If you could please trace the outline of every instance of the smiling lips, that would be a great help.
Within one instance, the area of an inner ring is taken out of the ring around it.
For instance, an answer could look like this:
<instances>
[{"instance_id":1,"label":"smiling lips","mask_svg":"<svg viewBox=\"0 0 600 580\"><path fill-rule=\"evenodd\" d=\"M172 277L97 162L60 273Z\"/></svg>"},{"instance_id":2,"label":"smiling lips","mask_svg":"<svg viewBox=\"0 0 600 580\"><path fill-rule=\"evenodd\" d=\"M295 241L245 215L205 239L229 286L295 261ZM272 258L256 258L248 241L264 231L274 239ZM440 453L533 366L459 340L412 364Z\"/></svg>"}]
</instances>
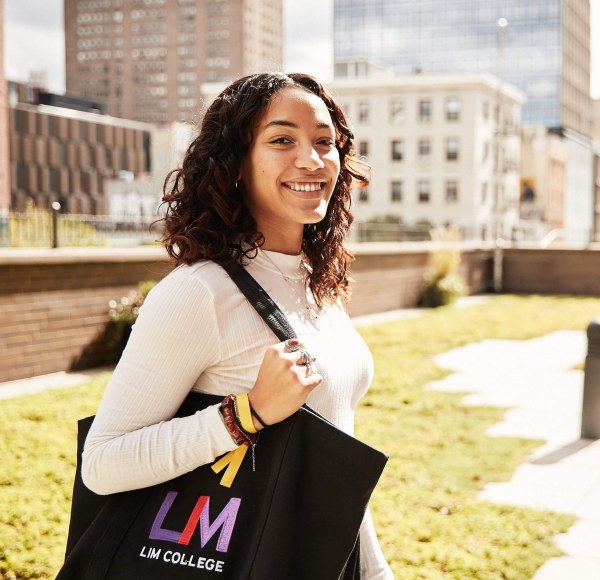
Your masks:
<instances>
[{"instance_id":1,"label":"smiling lips","mask_svg":"<svg viewBox=\"0 0 600 580\"><path fill-rule=\"evenodd\" d=\"M326 183L324 182L289 182L282 185L295 192L314 192L321 191Z\"/></svg>"}]
</instances>

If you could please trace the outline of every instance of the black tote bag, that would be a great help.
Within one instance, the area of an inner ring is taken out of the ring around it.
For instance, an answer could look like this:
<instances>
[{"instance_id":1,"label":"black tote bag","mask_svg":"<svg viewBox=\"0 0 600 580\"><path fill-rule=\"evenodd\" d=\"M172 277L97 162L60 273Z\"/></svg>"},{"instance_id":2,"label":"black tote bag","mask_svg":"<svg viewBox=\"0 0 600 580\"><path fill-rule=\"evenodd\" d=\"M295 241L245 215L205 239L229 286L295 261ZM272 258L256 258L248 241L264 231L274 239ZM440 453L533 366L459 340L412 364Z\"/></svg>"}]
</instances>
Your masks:
<instances>
[{"instance_id":1,"label":"black tote bag","mask_svg":"<svg viewBox=\"0 0 600 580\"><path fill-rule=\"evenodd\" d=\"M360 578L358 532L371 494L388 459L385 455L341 431L305 405L288 419L261 431L255 453L255 469L248 450L229 488L221 484L228 465L216 474L214 468L220 460L162 484L143 489L100 497L85 487L81 479L81 453L93 416L79 421L78 458L65 563L56 580L133 580L137 579L178 580L190 579L259 580L331 580ZM296 336L284 316L266 293L242 267L228 272L281 341ZM186 416L210 405L220 403L222 397L190 392L176 416Z\"/></svg>"}]
</instances>

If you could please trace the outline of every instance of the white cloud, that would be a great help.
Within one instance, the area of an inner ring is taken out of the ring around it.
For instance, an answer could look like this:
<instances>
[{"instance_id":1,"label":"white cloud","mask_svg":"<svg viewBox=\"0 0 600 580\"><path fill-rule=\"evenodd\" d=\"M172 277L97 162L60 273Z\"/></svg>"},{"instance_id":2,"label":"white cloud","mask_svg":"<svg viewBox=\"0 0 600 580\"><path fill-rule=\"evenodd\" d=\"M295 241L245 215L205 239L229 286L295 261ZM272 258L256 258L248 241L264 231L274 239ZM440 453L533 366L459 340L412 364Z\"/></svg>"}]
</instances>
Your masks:
<instances>
[{"instance_id":1,"label":"white cloud","mask_svg":"<svg viewBox=\"0 0 600 580\"><path fill-rule=\"evenodd\" d=\"M300 41L290 45L286 51L285 62L285 72L299 72L311 74L316 77L321 81L330 81L333 77L333 59L329 57L333 49L332 42L326 39L317 42L311 41Z\"/></svg>"},{"instance_id":2,"label":"white cloud","mask_svg":"<svg viewBox=\"0 0 600 580\"><path fill-rule=\"evenodd\" d=\"M64 61L64 43L62 30L38 28L33 28L23 23L9 25L5 29L5 74L8 80L28 81L32 72L46 71L49 91L62 92L65 84Z\"/></svg>"},{"instance_id":3,"label":"white cloud","mask_svg":"<svg viewBox=\"0 0 600 580\"><path fill-rule=\"evenodd\" d=\"M327 81L333 79L333 0L304 0L300 2L292 0L284 0L284 67L287 72L304 72L315 76L322 81Z\"/></svg>"},{"instance_id":4,"label":"white cloud","mask_svg":"<svg viewBox=\"0 0 600 580\"><path fill-rule=\"evenodd\" d=\"M28 81L31 72L46 71L49 83L49 90L63 92L65 83L64 65L63 0L5 0L5 26L4 30L5 48L5 73L8 80Z\"/></svg>"}]
</instances>

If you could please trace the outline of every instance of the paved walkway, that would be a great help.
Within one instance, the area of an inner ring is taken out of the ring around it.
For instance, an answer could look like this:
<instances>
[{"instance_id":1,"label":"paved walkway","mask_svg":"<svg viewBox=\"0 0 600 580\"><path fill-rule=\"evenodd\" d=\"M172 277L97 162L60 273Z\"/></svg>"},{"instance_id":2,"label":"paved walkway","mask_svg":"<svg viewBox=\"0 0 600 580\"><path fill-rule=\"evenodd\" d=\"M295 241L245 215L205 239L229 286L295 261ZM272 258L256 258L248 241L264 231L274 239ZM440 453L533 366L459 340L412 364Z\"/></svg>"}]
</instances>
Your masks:
<instances>
[{"instance_id":1,"label":"paved walkway","mask_svg":"<svg viewBox=\"0 0 600 580\"><path fill-rule=\"evenodd\" d=\"M480 495L483 500L573 514L579 518L566 534L558 535L555 542L565 552L565 556L548 560L534 576L534 580L600 580L600 441L580 440L580 421L583 386L583 372L572 368L585 359L587 343L584 332L561 331L527 341L487 340L455 349L436 357L436 363L455 372L442 380L429 384L430 389L470 393L464 397L464 404L507 407L504 421L491 427L487 434L494 436L512 436L545 440L528 461L519 467L509 482L488 484Z\"/></svg>"},{"instance_id":2,"label":"paved walkway","mask_svg":"<svg viewBox=\"0 0 600 580\"><path fill-rule=\"evenodd\" d=\"M0 400L6 399L28 394L33 394L52 389L57 389L76 386L85 382L96 374L110 370L108 367L75 373L67 372L60 372L29 378L0 383Z\"/></svg>"},{"instance_id":3,"label":"paved walkway","mask_svg":"<svg viewBox=\"0 0 600 580\"><path fill-rule=\"evenodd\" d=\"M513 436L546 440L525 464L519 466L510 482L488 484L480 495L483 500L574 514L579 520L568 532L557 537L555 542L565 552L565 556L548 560L534 576L534 580L600 580L600 441L581 440L579 436L583 381L583 372L572 368L584 360L586 352L586 338L583 332L561 331L526 341L500 340L486 340L449 351L436 357L436 363L455 372L442 380L430 384L427 388L453 392L469 393L463 398L466 405L490 405L508 408L504 421L491 427L487 433L492 436ZM0 384L0 399L38 392L43 390L77 385L104 368L82 373L60 373ZM401 310L382 314L354 318L355 325L362 326L394 319L420 316L421 310ZM467 306L478 299L463 299L457 306Z\"/></svg>"}]
</instances>

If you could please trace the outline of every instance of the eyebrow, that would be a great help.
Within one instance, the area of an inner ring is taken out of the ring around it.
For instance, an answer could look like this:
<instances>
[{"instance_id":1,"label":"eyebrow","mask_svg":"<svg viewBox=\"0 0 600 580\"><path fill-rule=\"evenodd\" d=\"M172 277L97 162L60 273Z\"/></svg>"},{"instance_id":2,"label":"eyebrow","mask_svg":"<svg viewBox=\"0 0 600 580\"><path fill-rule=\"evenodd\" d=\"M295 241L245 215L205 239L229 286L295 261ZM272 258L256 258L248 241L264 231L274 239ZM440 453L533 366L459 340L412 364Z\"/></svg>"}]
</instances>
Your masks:
<instances>
[{"instance_id":1,"label":"eyebrow","mask_svg":"<svg viewBox=\"0 0 600 580\"><path fill-rule=\"evenodd\" d=\"M267 124L264 128L265 130L273 126L277 126L288 127L298 129L299 127L297 124L290 121L282 120L273 120ZM319 129L333 129L333 126L330 124L322 122L324 123L317 123L316 128Z\"/></svg>"}]
</instances>

